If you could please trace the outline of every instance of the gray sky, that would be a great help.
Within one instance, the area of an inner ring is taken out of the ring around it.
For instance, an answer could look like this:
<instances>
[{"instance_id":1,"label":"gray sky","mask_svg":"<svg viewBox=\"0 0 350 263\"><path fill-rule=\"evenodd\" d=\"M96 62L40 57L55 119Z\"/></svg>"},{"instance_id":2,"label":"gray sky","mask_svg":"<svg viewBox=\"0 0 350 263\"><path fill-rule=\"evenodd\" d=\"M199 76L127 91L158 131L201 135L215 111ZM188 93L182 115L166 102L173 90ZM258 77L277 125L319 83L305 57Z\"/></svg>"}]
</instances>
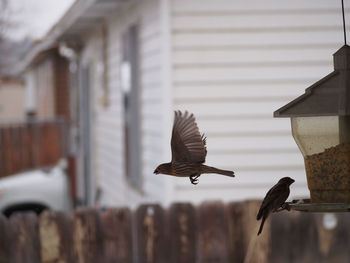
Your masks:
<instances>
[{"instance_id":1,"label":"gray sky","mask_svg":"<svg viewBox=\"0 0 350 263\"><path fill-rule=\"evenodd\" d=\"M14 21L16 25L9 34L11 38L20 39L29 36L35 38L42 38L45 34L53 25L64 13L71 5L75 0L10 0L12 15Z\"/></svg>"}]
</instances>

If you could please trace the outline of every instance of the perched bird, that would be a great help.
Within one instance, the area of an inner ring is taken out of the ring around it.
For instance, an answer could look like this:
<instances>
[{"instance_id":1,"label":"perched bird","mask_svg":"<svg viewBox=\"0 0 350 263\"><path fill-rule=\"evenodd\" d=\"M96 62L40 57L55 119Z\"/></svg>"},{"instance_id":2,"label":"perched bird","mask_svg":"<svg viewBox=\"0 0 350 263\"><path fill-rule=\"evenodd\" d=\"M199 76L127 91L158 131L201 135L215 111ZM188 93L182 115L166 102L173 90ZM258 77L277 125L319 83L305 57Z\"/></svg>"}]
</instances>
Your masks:
<instances>
[{"instance_id":1,"label":"perched bird","mask_svg":"<svg viewBox=\"0 0 350 263\"><path fill-rule=\"evenodd\" d=\"M154 174L164 174L181 177L189 177L192 184L198 184L198 178L201 174L208 173L212 173L221 174L227 176L234 177L234 172L226 170L223 170L204 165L207 152L206 147L206 138L203 134L201 135L197 126L194 115L187 112L187 111L183 114L179 111L175 111L175 116L172 133L171 144L172 158L171 162L161 164L155 169Z\"/></svg>"},{"instance_id":2,"label":"perched bird","mask_svg":"<svg viewBox=\"0 0 350 263\"><path fill-rule=\"evenodd\" d=\"M260 220L262 217L262 221L257 235L259 235L262 231L264 223L266 219L271 212L274 212L284 204L288 197L290 193L289 185L290 186L293 182L294 184L295 180L289 177L284 177L279 180L277 184L272 187L267 193L262 203L258 213L257 216L257 220Z\"/></svg>"}]
</instances>

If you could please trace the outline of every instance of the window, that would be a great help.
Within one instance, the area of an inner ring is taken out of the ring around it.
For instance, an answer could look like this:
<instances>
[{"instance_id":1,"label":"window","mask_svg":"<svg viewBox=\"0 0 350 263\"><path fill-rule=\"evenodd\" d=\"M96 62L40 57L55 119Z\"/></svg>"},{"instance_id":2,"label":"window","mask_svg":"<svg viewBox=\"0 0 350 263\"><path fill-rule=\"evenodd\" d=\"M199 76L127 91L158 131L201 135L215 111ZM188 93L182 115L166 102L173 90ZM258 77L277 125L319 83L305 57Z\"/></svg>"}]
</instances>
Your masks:
<instances>
[{"instance_id":1,"label":"window","mask_svg":"<svg viewBox=\"0 0 350 263\"><path fill-rule=\"evenodd\" d=\"M123 95L124 121L124 146L125 172L131 183L136 186L140 186L142 182L141 181L140 171L141 163L141 139L140 128L141 126L139 92L140 94L139 83L139 74L138 51L138 29L136 25L131 25L124 33L122 37L122 52L121 75L121 83Z\"/></svg>"}]
</instances>

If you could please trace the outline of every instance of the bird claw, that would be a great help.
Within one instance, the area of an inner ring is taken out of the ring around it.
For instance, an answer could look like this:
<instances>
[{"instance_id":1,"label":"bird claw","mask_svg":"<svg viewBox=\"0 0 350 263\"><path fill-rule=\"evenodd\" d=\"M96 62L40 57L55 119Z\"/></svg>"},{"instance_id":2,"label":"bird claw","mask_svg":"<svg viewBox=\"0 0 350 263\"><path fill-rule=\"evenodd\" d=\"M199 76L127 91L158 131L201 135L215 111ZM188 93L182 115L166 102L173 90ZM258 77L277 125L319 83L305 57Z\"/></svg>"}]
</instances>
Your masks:
<instances>
[{"instance_id":1,"label":"bird claw","mask_svg":"<svg viewBox=\"0 0 350 263\"><path fill-rule=\"evenodd\" d=\"M290 211L291 209L288 203L285 203L274 212L280 212L284 210Z\"/></svg>"},{"instance_id":2,"label":"bird claw","mask_svg":"<svg viewBox=\"0 0 350 263\"><path fill-rule=\"evenodd\" d=\"M285 203L282 205L283 209L284 209L288 211L292 210L291 209L290 205L287 203Z\"/></svg>"},{"instance_id":3,"label":"bird claw","mask_svg":"<svg viewBox=\"0 0 350 263\"><path fill-rule=\"evenodd\" d=\"M191 176L189 177L191 182L193 185L197 185L199 181L198 179L199 175L197 176Z\"/></svg>"}]
</instances>

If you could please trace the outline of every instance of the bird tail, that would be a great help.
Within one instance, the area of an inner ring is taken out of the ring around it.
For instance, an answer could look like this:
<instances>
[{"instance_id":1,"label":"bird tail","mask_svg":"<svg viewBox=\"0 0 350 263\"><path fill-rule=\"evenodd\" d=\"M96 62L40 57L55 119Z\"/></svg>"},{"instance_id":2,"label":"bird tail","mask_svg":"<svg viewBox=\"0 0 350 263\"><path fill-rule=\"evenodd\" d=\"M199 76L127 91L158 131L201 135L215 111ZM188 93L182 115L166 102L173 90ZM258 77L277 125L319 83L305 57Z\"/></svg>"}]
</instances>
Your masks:
<instances>
[{"instance_id":1,"label":"bird tail","mask_svg":"<svg viewBox=\"0 0 350 263\"><path fill-rule=\"evenodd\" d=\"M232 177L236 177L235 176L233 171L219 169L217 168L204 165L202 165L201 168L201 173L214 173L223 175Z\"/></svg>"},{"instance_id":2,"label":"bird tail","mask_svg":"<svg viewBox=\"0 0 350 263\"><path fill-rule=\"evenodd\" d=\"M255 219L260 220L261 218L263 213L263 209L261 206L257 215L257 218Z\"/></svg>"},{"instance_id":3,"label":"bird tail","mask_svg":"<svg viewBox=\"0 0 350 263\"><path fill-rule=\"evenodd\" d=\"M267 217L263 216L262 219L259 230L257 234L258 235L260 235L263 229L264 223L266 218Z\"/></svg>"}]
</instances>

